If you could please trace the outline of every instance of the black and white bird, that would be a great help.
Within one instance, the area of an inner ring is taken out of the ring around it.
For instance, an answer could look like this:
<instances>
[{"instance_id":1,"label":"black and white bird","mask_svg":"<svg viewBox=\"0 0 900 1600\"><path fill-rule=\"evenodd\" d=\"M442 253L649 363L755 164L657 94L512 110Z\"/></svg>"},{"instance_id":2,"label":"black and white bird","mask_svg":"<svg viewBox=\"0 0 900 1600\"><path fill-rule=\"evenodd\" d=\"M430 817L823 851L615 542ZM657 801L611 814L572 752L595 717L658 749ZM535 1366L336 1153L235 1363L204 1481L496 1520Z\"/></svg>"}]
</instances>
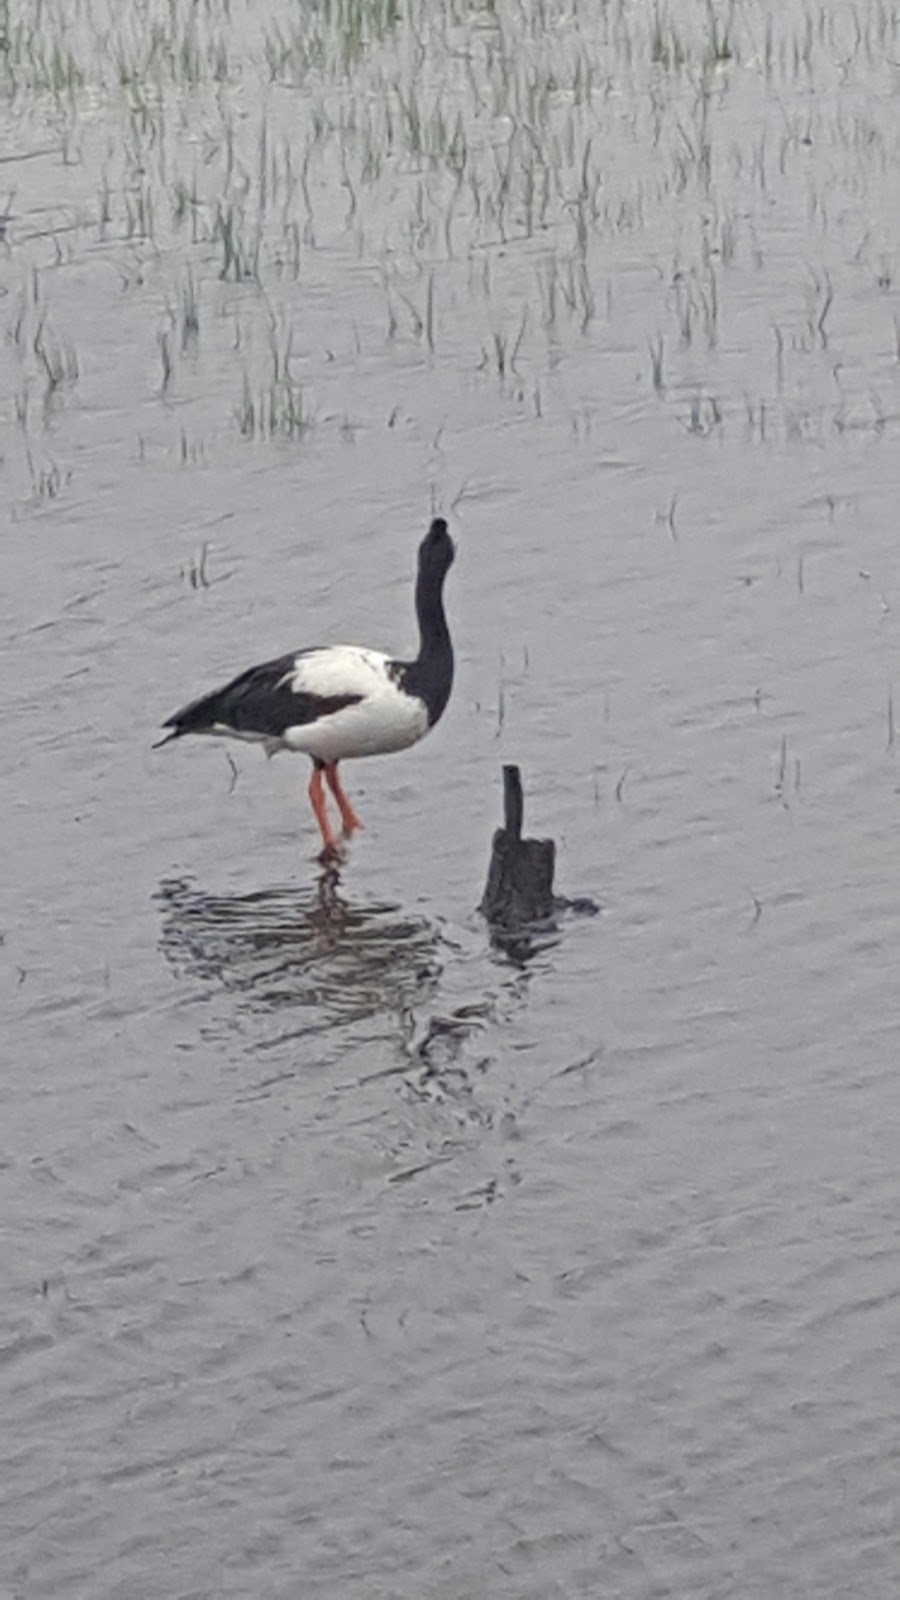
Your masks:
<instances>
[{"instance_id":1,"label":"black and white bird","mask_svg":"<svg viewBox=\"0 0 900 1600\"><path fill-rule=\"evenodd\" d=\"M324 779L336 800L345 835L363 826L341 785L337 766L341 760L402 750L419 741L439 720L450 697L454 666L452 645L443 604L443 582L456 553L444 518L435 518L419 547L415 602L420 635L419 655L407 662L368 648L340 645L302 649L246 670L223 687L183 707L162 725L171 730L156 748L189 734L226 736L261 743L270 756L283 749L308 754L314 763L308 794L323 840L323 857L333 856L340 849L328 817Z\"/></svg>"}]
</instances>

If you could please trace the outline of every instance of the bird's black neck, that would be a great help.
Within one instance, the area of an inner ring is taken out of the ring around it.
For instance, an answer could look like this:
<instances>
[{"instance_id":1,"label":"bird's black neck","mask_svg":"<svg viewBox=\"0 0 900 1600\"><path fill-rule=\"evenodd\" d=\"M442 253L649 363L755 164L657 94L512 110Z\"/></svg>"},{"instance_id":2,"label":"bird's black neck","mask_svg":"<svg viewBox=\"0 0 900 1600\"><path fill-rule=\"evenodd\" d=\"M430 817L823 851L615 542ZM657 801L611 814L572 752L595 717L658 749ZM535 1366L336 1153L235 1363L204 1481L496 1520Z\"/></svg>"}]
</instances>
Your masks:
<instances>
[{"instance_id":1,"label":"bird's black neck","mask_svg":"<svg viewBox=\"0 0 900 1600\"><path fill-rule=\"evenodd\" d=\"M435 573L424 567L418 573L415 601L420 637L419 653L414 661L403 664L402 674L404 690L420 697L426 705L430 726L436 722L445 708L451 691L454 665L452 644L443 605L444 572Z\"/></svg>"},{"instance_id":2,"label":"bird's black neck","mask_svg":"<svg viewBox=\"0 0 900 1600\"><path fill-rule=\"evenodd\" d=\"M444 572L436 576L426 569L418 572L415 601L420 637L419 661L426 657L438 658L449 655L452 661L452 647L443 604L443 594Z\"/></svg>"}]
</instances>

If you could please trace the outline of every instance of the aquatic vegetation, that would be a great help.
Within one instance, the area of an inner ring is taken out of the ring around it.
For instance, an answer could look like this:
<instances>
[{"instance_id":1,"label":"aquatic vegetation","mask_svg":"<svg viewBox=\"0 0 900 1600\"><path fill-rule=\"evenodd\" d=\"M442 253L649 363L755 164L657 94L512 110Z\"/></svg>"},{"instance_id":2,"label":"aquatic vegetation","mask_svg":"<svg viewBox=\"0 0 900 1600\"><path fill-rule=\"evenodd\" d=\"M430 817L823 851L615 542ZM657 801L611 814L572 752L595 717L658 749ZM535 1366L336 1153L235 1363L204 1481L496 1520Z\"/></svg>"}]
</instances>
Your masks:
<instances>
[{"instance_id":1,"label":"aquatic vegetation","mask_svg":"<svg viewBox=\"0 0 900 1600\"><path fill-rule=\"evenodd\" d=\"M65 326L64 273L76 268L89 297L118 272L124 301L156 303L156 394L175 397L189 356L200 389L206 361L218 387L230 365L231 423L246 440L304 437L313 414L329 417L329 371L306 369L303 383L271 354L272 318L309 346L310 304L343 306L344 350L335 349L335 315L326 315L325 366L411 347L450 373L496 378L501 403L526 401L535 422L553 413L556 380L588 340L607 342L636 269L653 273L656 307L624 336L650 353L649 388L698 438L751 414L757 443L787 437L810 402L808 369L827 352L847 279L871 290L891 284L898 245L893 190L897 117L886 97L900 23L879 0L856 6L690 3L581 7L576 0L497 0L490 6L366 0L257 6L248 0L151 0L139 7L102 0L9 0L2 55L13 144L2 278L14 310L7 326L25 381L51 397L78 388L82 343ZM713 361L752 279L756 328L779 341L767 392L737 395L714 416L701 392L721 377L696 363ZM804 244L785 260L781 238L802 197ZM22 284L31 278L37 335L22 336ZM840 428L872 384L830 402ZM42 199L42 226L16 203L33 186Z\"/></svg>"}]
</instances>

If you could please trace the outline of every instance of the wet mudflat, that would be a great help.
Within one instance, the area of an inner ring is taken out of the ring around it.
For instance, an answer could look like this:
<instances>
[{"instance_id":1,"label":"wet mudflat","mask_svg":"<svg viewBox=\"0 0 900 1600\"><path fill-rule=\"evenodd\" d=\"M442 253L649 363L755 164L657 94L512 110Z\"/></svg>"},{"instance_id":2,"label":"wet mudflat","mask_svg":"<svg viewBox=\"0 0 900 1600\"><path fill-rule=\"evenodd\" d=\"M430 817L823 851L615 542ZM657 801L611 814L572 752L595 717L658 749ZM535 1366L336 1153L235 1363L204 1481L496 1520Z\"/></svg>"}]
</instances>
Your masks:
<instances>
[{"instance_id":1,"label":"wet mudflat","mask_svg":"<svg viewBox=\"0 0 900 1600\"><path fill-rule=\"evenodd\" d=\"M872 1597L897 1587L898 946L896 689L900 653L897 20L885 6L452 7L100 6L11 6L3 54L0 423L4 877L2 905L0 1594L19 1597L509 1597ZM460 552L446 591L459 662L453 702L434 737L410 753L346 770L366 825L336 883L316 867L304 762L211 743L151 753L157 723L187 698L257 659L332 638L407 648L415 545L434 508L449 514ZM596 897L600 915L565 919L521 961L493 947L477 914L505 760L523 766L527 831L557 838L559 889Z\"/></svg>"}]
</instances>

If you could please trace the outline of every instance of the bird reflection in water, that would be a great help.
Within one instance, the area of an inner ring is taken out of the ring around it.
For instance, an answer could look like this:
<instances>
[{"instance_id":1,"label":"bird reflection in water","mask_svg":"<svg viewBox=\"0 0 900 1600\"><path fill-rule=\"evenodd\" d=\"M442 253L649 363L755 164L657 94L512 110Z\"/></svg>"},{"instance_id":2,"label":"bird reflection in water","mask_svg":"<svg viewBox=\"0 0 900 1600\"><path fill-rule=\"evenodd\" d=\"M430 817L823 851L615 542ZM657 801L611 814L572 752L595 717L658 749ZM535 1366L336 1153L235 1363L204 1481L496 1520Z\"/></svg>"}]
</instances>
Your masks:
<instances>
[{"instance_id":1,"label":"bird reflection in water","mask_svg":"<svg viewBox=\"0 0 900 1600\"><path fill-rule=\"evenodd\" d=\"M300 1005L318 1013L307 1020L312 1028L333 1026L386 1012L397 1014L430 989L440 971L439 936L427 922L387 903L352 904L341 894L339 867L326 865L315 888L283 885L242 894L210 893L186 878L163 880L156 895L162 914L160 947L175 973L201 981L209 989L222 988L239 997L242 1010L261 1011Z\"/></svg>"}]
</instances>

